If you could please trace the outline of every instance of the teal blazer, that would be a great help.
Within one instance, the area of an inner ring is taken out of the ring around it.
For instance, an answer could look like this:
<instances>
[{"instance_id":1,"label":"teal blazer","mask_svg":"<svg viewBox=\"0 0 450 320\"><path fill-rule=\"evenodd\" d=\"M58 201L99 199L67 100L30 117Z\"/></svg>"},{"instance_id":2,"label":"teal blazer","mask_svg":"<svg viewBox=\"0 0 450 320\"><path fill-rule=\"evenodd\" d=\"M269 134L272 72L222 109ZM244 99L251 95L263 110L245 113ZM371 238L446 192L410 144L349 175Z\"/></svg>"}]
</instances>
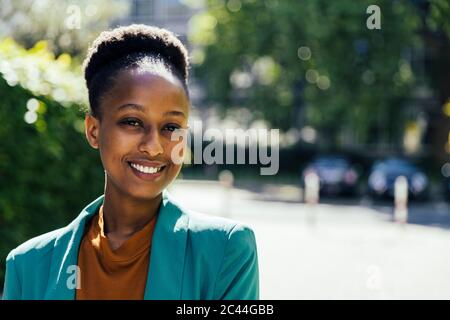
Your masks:
<instances>
[{"instance_id":1,"label":"teal blazer","mask_svg":"<svg viewBox=\"0 0 450 320\"><path fill-rule=\"evenodd\" d=\"M168 192L164 190L158 218L153 235L149 268L145 290L144 299L165 299L169 300L188 299L259 299L259 281L257 251L254 234L250 228L231 220L197 213L181 208L171 197ZM4 287L3 299L75 299L74 273L77 264L79 247L83 236L85 224L96 213L103 201L104 194L83 209L76 219L65 227L31 239L10 252L6 260L6 275Z\"/></svg>"}]
</instances>

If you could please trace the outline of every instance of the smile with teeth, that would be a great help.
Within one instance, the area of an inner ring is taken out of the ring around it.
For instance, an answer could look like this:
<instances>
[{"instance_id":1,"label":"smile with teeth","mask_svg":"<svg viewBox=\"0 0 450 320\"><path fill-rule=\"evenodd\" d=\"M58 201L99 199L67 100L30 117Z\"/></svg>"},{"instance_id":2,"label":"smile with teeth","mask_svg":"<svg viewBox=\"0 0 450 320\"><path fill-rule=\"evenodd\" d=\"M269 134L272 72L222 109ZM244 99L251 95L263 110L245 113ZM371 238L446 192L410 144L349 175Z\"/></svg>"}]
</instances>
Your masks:
<instances>
[{"instance_id":1,"label":"smile with teeth","mask_svg":"<svg viewBox=\"0 0 450 320\"><path fill-rule=\"evenodd\" d=\"M156 173L160 171L164 168L164 166L160 167L148 167L132 163L130 163L131 166L137 170L143 173L152 174Z\"/></svg>"}]
</instances>

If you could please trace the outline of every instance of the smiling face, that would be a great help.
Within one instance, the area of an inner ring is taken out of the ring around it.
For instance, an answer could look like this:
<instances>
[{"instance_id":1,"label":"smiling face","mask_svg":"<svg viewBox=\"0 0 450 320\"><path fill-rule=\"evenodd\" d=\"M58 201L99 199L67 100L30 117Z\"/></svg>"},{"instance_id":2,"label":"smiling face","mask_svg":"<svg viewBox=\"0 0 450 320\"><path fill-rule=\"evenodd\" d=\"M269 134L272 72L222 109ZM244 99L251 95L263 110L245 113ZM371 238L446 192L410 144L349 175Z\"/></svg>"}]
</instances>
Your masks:
<instances>
[{"instance_id":1,"label":"smiling face","mask_svg":"<svg viewBox=\"0 0 450 320\"><path fill-rule=\"evenodd\" d=\"M179 174L182 164L178 164L171 154L176 150L180 150L182 139L173 139L174 135L179 134L181 129L186 129L189 110L189 102L185 91L180 81L175 77L168 74L158 74L148 71L138 71L134 69L120 72L116 79L115 84L104 96L100 101L101 120L87 114L85 122L87 138L91 146L100 150L101 159L106 173L106 180L107 188L114 188L115 192L139 199L152 199L158 196Z\"/></svg>"}]
</instances>

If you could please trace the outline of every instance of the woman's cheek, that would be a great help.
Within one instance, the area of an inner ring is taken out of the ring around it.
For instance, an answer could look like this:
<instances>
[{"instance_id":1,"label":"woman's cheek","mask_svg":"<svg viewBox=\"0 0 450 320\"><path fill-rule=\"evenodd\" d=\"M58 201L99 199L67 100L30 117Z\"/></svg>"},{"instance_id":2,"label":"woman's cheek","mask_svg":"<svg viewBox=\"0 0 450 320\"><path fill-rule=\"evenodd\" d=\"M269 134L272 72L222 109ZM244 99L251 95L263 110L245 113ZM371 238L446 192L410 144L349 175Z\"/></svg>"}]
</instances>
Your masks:
<instances>
[{"instance_id":1,"label":"woman's cheek","mask_svg":"<svg viewBox=\"0 0 450 320\"><path fill-rule=\"evenodd\" d=\"M186 146L184 141L180 139L180 141L175 141L169 144L169 152L168 152L171 164L174 166L179 167L177 166L181 167L184 159L185 150Z\"/></svg>"},{"instance_id":2,"label":"woman's cheek","mask_svg":"<svg viewBox=\"0 0 450 320\"><path fill-rule=\"evenodd\" d=\"M125 152L126 146L129 146L133 143L127 139L123 135L119 134L112 129L108 135L103 135L104 139L101 139L101 151L103 160L107 170L113 171L117 168L119 168L122 162L122 158Z\"/></svg>"}]
</instances>

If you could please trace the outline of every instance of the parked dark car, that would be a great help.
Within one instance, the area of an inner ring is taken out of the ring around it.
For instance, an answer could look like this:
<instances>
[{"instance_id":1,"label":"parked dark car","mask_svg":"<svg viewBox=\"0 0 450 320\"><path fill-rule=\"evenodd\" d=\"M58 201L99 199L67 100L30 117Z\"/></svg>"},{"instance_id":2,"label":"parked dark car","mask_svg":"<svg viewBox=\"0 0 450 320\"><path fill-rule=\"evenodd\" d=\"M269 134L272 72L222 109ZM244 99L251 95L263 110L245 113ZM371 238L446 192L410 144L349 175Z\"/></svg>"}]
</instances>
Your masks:
<instances>
[{"instance_id":1,"label":"parked dark car","mask_svg":"<svg viewBox=\"0 0 450 320\"><path fill-rule=\"evenodd\" d=\"M316 158L306 166L302 173L303 187L304 185L305 177L310 173L316 173L319 179L320 193L328 195L353 195L357 193L358 180L359 176L358 172L348 159L342 156L327 155L329 156L320 156Z\"/></svg>"},{"instance_id":2,"label":"parked dark car","mask_svg":"<svg viewBox=\"0 0 450 320\"><path fill-rule=\"evenodd\" d=\"M386 197L393 198L395 194L395 182L398 177L403 176L407 179L408 185L408 197L413 199L424 200L428 197L429 180L426 174L410 161L402 158L389 158L375 162L370 170L368 180L368 190L370 195L376 197Z\"/></svg>"},{"instance_id":3,"label":"parked dark car","mask_svg":"<svg viewBox=\"0 0 450 320\"><path fill-rule=\"evenodd\" d=\"M446 200L450 202L450 177L446 177L444 181L444 195Z\"/></svg>"},{"instance_id":4,"label":"parked dark car","mask_svg":"<svg viewBox=\"0 0 450 320\"><path fill-rule=\"evenodd\" d=\"M443 178L443 193L446 200L450 202L450 162L443 164L441 171Z\"/></svg>"}]
</instances>

